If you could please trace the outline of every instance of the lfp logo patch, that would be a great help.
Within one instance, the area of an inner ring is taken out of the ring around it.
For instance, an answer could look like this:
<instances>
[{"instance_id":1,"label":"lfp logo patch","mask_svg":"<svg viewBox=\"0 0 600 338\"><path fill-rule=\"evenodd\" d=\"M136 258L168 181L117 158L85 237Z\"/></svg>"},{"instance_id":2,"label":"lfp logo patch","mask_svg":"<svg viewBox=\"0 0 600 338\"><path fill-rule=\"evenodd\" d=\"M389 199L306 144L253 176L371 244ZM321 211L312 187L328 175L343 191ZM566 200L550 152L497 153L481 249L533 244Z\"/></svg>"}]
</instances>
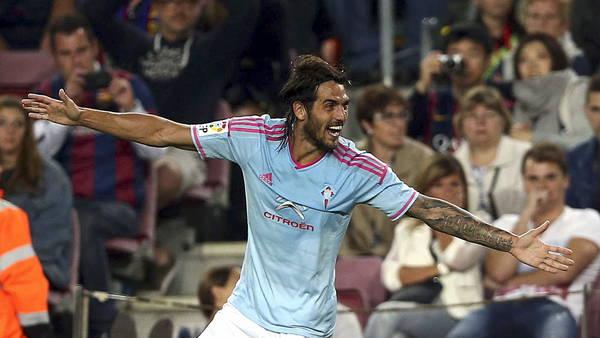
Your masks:
<instances>
[{"instance_id":1,"label":"lfp logo patch","mask_svg":"<svg viewBox=\"0 0 600 338\"><path fill-rule=\"evenodd\" d=\"M209 135L214 134L223 133L228 131L228 123L227 119L222 121L218 121L204 124L200 125L197 127L199 132L204 135Z\"/></svg>"}]
</instances>

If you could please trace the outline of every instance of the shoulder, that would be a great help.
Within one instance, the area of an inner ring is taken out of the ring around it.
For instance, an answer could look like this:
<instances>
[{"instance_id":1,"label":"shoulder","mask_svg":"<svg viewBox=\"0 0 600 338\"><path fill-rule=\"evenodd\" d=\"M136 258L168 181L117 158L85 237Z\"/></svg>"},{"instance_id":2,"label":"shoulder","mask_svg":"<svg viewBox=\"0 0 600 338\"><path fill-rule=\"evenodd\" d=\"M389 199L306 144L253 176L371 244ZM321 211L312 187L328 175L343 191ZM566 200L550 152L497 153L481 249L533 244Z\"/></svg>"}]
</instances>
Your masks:
<instances>
[{"instance_id":1,"label":"shoulder","mask_svg":"<svg viewBox=\"0 0 600 338\"><path fill-rule=\"evenodd\" d=\"M267 141L281 141L285 136L285 119L273 118L266 114L260 116L234 117L227 120L228 122L227 128L229 133L238 133L258 135L264 136Z\"/></svg>"},{"instance_id":2,"label":"shoulder","mask_svg":"<svg viewBox=\"0 0 600 338\"><path fill-rule=\"evenodd\" d=\"M596 141L595 138L592 138L588 140L578 144L571 149L567 152L567 156L570 158L579 158L579 157L584 155L592 150Z\"/></svg>"},{"instance_id":3,"label":"shoulder","mask_svg":"<svg viewBox=\"0 0 600 338\"><path fill-rule=\"evenodd\" d=\"M531 143L513 138L509 136L503 136L501 140L501 147L504 146L511 149L511 150L515 152L524 153L532 147Z\"/></svg>"},{"instance_id":4,"label":"shoulder","mask_svg":"<svg viewBox=\"0 0 600 338\"><path fill-rule=\"evenodd\" d=\"M433 150L428 146L425 144L421 142L406 136L405 138L405 142L404 147L407 147L410 152L412 153L416 153L420 155L430 156L434 154Z\"/></svg>"},{"instance_id":5,"label":"shoulder","mask_svg":"<svg viewBox=\"0 0 600 338\"><path fill-rule=\"evenodd\" d=\"M365 151L359 150L353 142L340 136L338 145L332 152L334 158L344 169L354 174L358 174L364 177L376 180L378 183L382 183L388 171L388 166L371 154Z\"/></svg>"},{"instance_id":6,"label":"shoulder","mask_svg":"<svg viewBox=\"0 0 600 338\"><path fill-rule=\"evenodd\" d=\"M570 221L576 221L582 224L586 224L586 226L592 226L596 228L600 229L600 214L595 210L590 208L582 209L576 208L566 207L567 219Z\"/></svg>"}]
</instances>

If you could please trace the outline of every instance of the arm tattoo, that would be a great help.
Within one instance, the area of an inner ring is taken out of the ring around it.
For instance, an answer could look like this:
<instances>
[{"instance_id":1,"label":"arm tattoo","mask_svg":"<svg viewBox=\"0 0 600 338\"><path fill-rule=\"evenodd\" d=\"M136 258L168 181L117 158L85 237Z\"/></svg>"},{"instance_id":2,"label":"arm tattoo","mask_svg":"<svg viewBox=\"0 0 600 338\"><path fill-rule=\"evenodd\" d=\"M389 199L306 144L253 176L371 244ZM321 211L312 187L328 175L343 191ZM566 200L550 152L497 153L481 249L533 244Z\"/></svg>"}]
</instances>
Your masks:
<instances>
[{"instance_id":1,"label":"arm tattoo","mask_svg":"<svg viewBox=\"0 0 600 338\"><path fill-rule=\"evenodd\" d=\"M477 243L498 250L507 252L512 249L514 236L508 232L494 227L480 220L468 212L442 200L428 197L421 194L406 214L421 220L434 229L463 239L470 242Z\"/></svg>"}]
</instances>

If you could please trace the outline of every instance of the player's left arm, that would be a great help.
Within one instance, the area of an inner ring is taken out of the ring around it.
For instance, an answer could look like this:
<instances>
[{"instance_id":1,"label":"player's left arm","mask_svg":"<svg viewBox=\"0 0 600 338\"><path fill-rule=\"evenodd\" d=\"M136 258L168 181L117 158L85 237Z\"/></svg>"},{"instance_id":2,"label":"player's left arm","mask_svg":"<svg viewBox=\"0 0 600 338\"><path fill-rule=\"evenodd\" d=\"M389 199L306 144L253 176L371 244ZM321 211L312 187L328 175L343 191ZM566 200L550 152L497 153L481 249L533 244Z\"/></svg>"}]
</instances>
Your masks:
<instances>
[{"instance_id":1,"label":"player's left arm","mask_svg":"<svg viewBox=\"0 0 600 338\"><path fill-rule=\"evenodd\" d=\"M434 229L463 239L467 241L483 245L490 248L510 253L524 263L548 272L555 273L559 271L566 271L574 261L562 255L571 255L571 249L555 246L548 246L538 238L548 228L548 222L519 236L497 228L482 221L468 212L448 202L420 194L407 212L409 216L420 219Z\"/></svg>"}]
</instances>

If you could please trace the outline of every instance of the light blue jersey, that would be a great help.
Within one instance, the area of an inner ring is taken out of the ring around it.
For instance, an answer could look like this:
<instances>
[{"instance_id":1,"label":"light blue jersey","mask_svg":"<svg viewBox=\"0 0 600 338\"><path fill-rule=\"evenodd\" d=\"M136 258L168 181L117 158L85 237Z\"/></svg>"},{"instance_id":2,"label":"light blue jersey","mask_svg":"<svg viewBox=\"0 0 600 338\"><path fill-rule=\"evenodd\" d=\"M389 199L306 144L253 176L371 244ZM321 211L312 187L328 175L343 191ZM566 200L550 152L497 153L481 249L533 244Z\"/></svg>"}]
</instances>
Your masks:
<instances>
[{"instance_id":1,"label":"light blue jersey","mask_svg":"<svg viewBox=\"0 0 600 338\"><path fill-rule=\"evenodd\" d=\"M352 208L358 203L366 203L383 211L393 220L400 218L416 199L418 193L400 181L391 169L370 154L357 150L351 141L340 137L338 147L313 163L305 165L294 163L289 146L279 148L284 132L284 120L266 116L245 117L192 126L191 131L195 145L202 158L218 158L230 160L240 165L244 174L248 219L248 241L240 279L228 301L241 313L269 331L312 337L330 337L333 333L336 311L336 295L334 285L334 267L340 244L348 225Z\"/></svg>"}]
</instances>

